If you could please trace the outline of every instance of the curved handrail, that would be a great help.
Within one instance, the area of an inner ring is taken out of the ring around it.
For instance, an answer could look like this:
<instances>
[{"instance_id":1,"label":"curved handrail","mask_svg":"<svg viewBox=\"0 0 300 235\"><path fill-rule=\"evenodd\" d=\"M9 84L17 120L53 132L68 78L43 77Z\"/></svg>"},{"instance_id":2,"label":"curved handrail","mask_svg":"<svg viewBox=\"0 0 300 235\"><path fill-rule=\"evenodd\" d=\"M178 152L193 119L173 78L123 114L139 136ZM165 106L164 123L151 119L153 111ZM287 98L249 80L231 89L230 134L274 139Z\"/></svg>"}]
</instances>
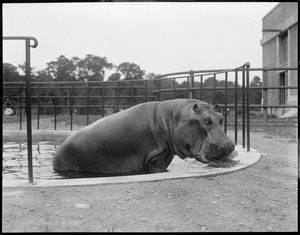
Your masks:
<instances>
[{"instance_id":1,"label":"curved handrail","mask_svg":"<svg viewBox=\"0 0 300 235\"><path fill-rule=\"evenodd\" d=\"M36 48L38 45L38 41L35 37L29 36L4 36L3 39L6 40L33 40L34 42L34 44L29 46L33 47L31 48Z\"/></svg>"},{"instance_id":2,"label":"curved handrail","mask_svg":"<svg viewBox=\"0 0 300 235\"><path fill-rule=\"evenodd\" d=\"M27 119L26 117L27 127L27 136L28 156L28 173L29 183L33 183L33 173L32 152L32 137L31 116L31 96L30 75L31 77L30 69L31 71L30 64L30 47L35 48L36 48L38 44L38 40L35 38L31 36L6 36L2 38L4 39L2 40L25 40L25 45L26 53L25 51L26 63L25 61L26 67L26 111ZM34 42L33 46L30 43L32 39Z\"/></svg>"},{"instance_id":3,"label":"curved handrail","mask_svg":"<svg viewBox=\"0 0 300 235\"><path fill-rule=\"evenodd\" d=\"M230 71L234 71L240 69L244 67L246 67L250 68L250 64L251 63L247 62L246 63L238 67L231 69L210 70L199 70L193 71L195 70L186 71L182 72L170 73L156 76L154 79L171 79L166 77L171 76L175 76L177 77L171 77L174 78L186 78L187 75L190 76L192 72L194 74L192 76L196 77L197 76L204 76L216 74L225 73ZM175 75L184 75L182 74L186 74L185 76L177 76ZM199 74L200 73L202 74Z\"/></svg>"}]
</instances>

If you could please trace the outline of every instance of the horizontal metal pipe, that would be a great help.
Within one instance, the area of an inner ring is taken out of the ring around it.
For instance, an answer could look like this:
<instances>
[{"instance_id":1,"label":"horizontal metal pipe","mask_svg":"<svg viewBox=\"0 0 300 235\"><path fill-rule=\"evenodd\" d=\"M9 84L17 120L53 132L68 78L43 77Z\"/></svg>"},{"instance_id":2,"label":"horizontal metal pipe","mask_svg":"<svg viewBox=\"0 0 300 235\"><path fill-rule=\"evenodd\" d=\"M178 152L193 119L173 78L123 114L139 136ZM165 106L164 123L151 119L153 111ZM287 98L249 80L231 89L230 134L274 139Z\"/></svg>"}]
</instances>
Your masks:
<instances>
[{"instance_id":1,"label":"horizontal metal pipe","mask_svg":"<svg viewBox=\"0 0 300 235\"><path fill-rule=\"evenodd\" d=\"M86 85L87 83L91 84L96 83L105 83L103 84L112 83L118 83L116 82L124 83L128 82L129 83L133 81L135 82L139 82L141 83L147 81L145 80L122 80L120 81L90 81L86 82L80 81L72 81L72 84L76 85L77 84L82 84ZM249 71L281 71L281 70L285 71L294 70L298 70L298 68L296 67L281 67L275 68L277 67L272 67L270 68L249 68ZM164 78L167 76L180 75L184 75L185 73L185 76L179 78L186 78L186 76L189 76L190 70L189 71L183 72L165 74L157 76L156 78L147 80L148 84L150 82L156 82L158 78L162 78L160 79L163 80L174 79L174 77L170 78ZM202 70L192 71L194 72L194 76L203 76L206 74L196 74L199 73L213 73L211 74L212 76L215 72L216 73L235 72L235 69L218 69L214 70ZM31 84L40 84L38 83L45 84L52 84L56 83L63 84L70 84L70 81L66 82L60 81L62 82L58 82L52 81L50 82L31 82ZM20 84L20 82L3 82L3 84L9 83L14 84ZM239 71L242 72L242 66L241 66ZM25 84L25 81L21 83Z\"/></svg>"},{"instance_id":2,"label":"horizontal metal pipe","mask_svg":"<svg viewBox=\"0 0 300 235\"><path fill-rule=\"evenodd\" d=\"M255 90L268 89L298 89L298 87L292 86L274 86L270 87L266 86L253 86L248 88L251 90ZM214 90L212 89L219 90L225 90L225 87L215 87L217 88L209 87L204 87L201 89L206 90ZM173 88L168 88L164 89L161 89L160 92L168 92L173 91ZM185 88L178 88L174 91L184 91L187 89ZM199 90L199 88L195 87L193 87L188 90ZM231 90L235 90L235 87L229 87L226 89ZM158 90L154 90L153 92L154 94L160 91ZM242 87L238 87L237 90L241 90L243 89Z\"/></svg>"},{"instance_id":3,"label":"horizontal metal pipe","mask_svg":"<svg viewBox=\"0 0 300 235\"><path fill-rule=\"evenodd\" d=\"M202 70L192 71L194 72L194 76L207 76L215 74L223 73L228 72L234 72L237 70L241 72L242 72L242 70L243 66L233 69L226 69L208 70ZM277 68L274 67L270 68L250 68L249 71L261 71L268 70L272 71L279 70L298 70L298 68L296 67L281 67ZM185 78L190 72L191 71L186 71L184 72L170 73L157 76L155 79L163 79L161 78L170 79L172 78L166 78L165 77L169 76L182 75L184 75L177 78ZM207 74L202 74L205 73ZM172 79L174 78L173 76Z\"/></svg>"},{"instance_id":4,"label":"horizontal metal pipe","mask_svg":"<svg viewBox=\"0 0 300 235\"><path fill-rule=\"evenodd\" d=\"M296 108L299 106L295 105L266 105L254 104L250 104L250 108ZM53 108L56 106L54 105L41 105L40 103L39 107L42 108ZM57 108L69 108L72 106L70 105L56 105ZM104 106L100 105L89 105L89 107L96 108L101 108ZM87 107L86 105L78 104L79 105L73 104L73 107ZM235 107L235 104L227 104L227 107L230 108ZM225 104L219 104L218 102L218 106L221 107L225 107ZM105 107L110 106L114 107L117 105L113 105L105 104ZM243 106L242 104L238 104L237 106L238 108L242 108ZM36 108L39 106L37 105L32 105L32 107ZM126 106L130 107L133 105L123 105L124 106ZM25 106L22 106L22 108L26 108L26 104ZM121 107L122 105L121 103L120 105ZM18 108L17 106L16 108Z\"/></svg>"},{"instance_id":5,"label":"horizontal metal pipe","mask_svg":"<svg viewBox=\"0 0 300 235\"><path fill-rule=\"evenodd\" d=\"M57 96L58 100L60 98L72 98L76 99L81 98L87 98L87 96L83 96L82 95L78 96ZM50 98L54 98L54 96L45 96L39 95L41 96L33 96L31 97L36 99L38 98L40 99L45 98L49 99ZM89 98L102 98L102 96L89 96ZM107 98L118 98L118 96L104 96ZM131 96L119 96L119 98L131 98ZM144 98L145 96L140 95L138 96L133 96L136 98ZM148 96L148 98L155 98L155 96ZM17 97L16 95L15 97Z\"/></svg>"},{"instance_id":6,"label":"horizontal metal pipe","mask_svg":"<svg viewBox=\"0 0 300 235\"><path fill-rule=\"evenodd\" d=\"M34 42L34 43L32 46L30 43L30 47L36 48L38 45L38 41L35 37L27 36L4 36L3 39L6 40L33 40Z\"/></svg>"}]
</instances>

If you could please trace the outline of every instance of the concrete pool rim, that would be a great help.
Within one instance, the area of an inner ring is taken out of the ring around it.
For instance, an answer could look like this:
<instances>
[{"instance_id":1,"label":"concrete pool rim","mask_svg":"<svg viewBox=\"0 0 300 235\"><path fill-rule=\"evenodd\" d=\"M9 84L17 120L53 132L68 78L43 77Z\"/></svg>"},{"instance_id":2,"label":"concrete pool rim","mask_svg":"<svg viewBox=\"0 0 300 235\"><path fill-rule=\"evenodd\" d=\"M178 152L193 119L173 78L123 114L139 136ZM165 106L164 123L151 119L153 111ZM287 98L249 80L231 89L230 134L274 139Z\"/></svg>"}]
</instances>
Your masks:
<instances>
[{"instance_id":1,"label":"concrete pool rim","mask_svg":"<svg viewBox=\"0 0 300 235\"><path fill-rule=\"evenodd\" d=\"M139 182L159 181L164 180L176 179L178 180L186 178L199 178L213 176L221 174L225 174L244 169L254 164L260 160L261 154L251 147L248 153L240 144L235 147L239 155L235 158L241 162L232 168L213 168L206 165L199 165L199 168L189 168L186 170L179 169L163 173L140 175L118 176L109 177L87 178L63 179L44 180L40 179L35 179L33 178L34 182L30 183L24 180L2 180L2 184L4 188L19 187L38 187L81 186L95 185L112 184ZM56 140L60 139L63 140L76 131L58 130L32 130L32 141L39 141ZM13 142L26 140L27 134L27 130L3 130L3 142Z\"/></svg>"}]
</instances>

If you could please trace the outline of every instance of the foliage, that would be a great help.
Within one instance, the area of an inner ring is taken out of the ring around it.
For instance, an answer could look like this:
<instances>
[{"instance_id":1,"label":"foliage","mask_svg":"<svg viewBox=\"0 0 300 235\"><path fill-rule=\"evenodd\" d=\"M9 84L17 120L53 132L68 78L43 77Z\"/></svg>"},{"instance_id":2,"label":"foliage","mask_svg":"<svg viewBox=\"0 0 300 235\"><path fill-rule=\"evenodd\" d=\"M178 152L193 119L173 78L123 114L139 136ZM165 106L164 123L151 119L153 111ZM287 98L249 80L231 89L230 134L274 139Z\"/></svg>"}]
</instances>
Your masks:
<instances>
[{"instance_id":1,"label":"foliage","mask_svg":"<svg viewBox=\"0 0 300 235\"><path fill-rule=\"evenodd\" d=\"M20 77L18 70L17 72L17 67L14 66L8 63L3 63L3 78L2 76L3 82L20 82L21 80L21 75ZM18 90L19 84L15 84L10 86L10 88L4 89L3 90L3 98L5 99L17 93L19 94L19 88ZM14 88L15 87L17 88Z\"/></svg>"},{"instance_id":2,"label":"foliage","mask_svg":"<svg viewBox=\"0 0 300 235\"><path fill-rule=\"evenodd\" d=\"M104 102L112 107L137 104L145 101L145 95L152 95L152 91L146 90L145 84L145 80L153 79L157 76L153 73L146 74L136 63L124 62L116 66L104 57L88 54L83 59L78 57L67 58L65 55L58 56L57 60L49 62L44 70L36 71L31 67L31 73L32 81L45 82L68 82L62 83L55 88L54 84L49 83L41 85L39 89L32 89L32 96L41 97L32 100L33 104L39 103L41 113L50 114L54 114L54 108L45 107L45 106L56 105L55 111L58 113L74 112L71 108L71 104L75 107L79 105L85 106L89 103L90 106L102 104ZM225 81L219 81L213 77L209 77L201 84L197 81L194 82L193 87L200 88L192 91L194 97L212 103L224 104L225 100ZM162 100L177 98L185 98L189 97L188 88L189 84L185 81L180 83L172 79L160 80L161 89L170 89L160 95ZM3 63L3 82L16 82L25 81L24 77L19 74L16 67L7 63ZM250 89L250 104L260 104L262 96L260 89ZM17 98L19 89L18 83L15 88L4 89L4 98L14 94ZM230 89L227 92L227 103L231 104L235 103L235 89ZM258 87L262 84L259 77L255 76L250 83L252 87ZM106 111L99 108L90 107L89 112L96 114L103 113ZM77 114L85 114L88 108L76 108ZM112 73L104 83L105 71L111 71ZM242 94L241 89L237 94L238 102L241 102ZM228 81L227 86L231 88L236 87L234 82ZM26 69L25 64L18 66L25 72ZM70 85L70 81L77 81L76 85ZM71 100L69 96L76 97L82 97ZM70 106L69 110L61 106ZM89 95L89 102L85 97ZM207 88L201 91L200 87ZM213 90L214 87L222 89ZM118 85L118 80L123 82ZM174 90L175 85L176 91Z\"/></svg>"},{"instance_id":3,"label":"foliage","mask_svg":"<svg viewBox=\"0 0 300 235\"><path fill-rule=\"evenodd\" d=\"M190 91L193 95L193 97L200 99L209 103L220 104L224 104L225 99L225 81L219 81L215 79L215 82L213 77L209 77L203 81L202 86L200 82L196 81L194 82L193 87L200 88L194 91ZM188 85L187 80L179 84L176 80L175 85L173 79L168 79L161 82L161 89L170 88L170 91L162 94L162 99L183 98L189 97L187 89ZM231 104L235 103L235 90L228 90L227 95L227 104ZM228 88L235 87L235 83L228 80L227 84ZM213 87L220 88L224 88L224 90L217 90L213 91ZM238 91L238 102L241 98L241 93L242 92ZM181 89L174 92L173 90L174 84L176 89ZM201 87L205 88L202 91L201 89Z\"/></svg>"},{"instance_id":4,"label":"foliage","mask_svg":"<svg viewBox=\"0 0 300 235\"><path fill-rule=\"evenodd\" d=\"M17 72L17 67L16 67L11 64L7 63L3 63L3 82L20 82L21 78L18 71Z\"/></svg>"},{"instance_id":5,"label":"foliage","mask_svg":"<svg viewBox=\"0 0 300 235\"><path fill-rule=\"evenodd\" d=\"M256 89L254 90L250 90L250 95L249 93L250 99L250 103L253 104L261 104L262 96L262 90L260 89ZM262 84L261 79L257 76L255 76L250 83L250 86L253 87L258 87L262 86Z\"/></svg>"},{"instance_id":6,"label":"foliage","mask_svg":"<svg viewBox=\"0 0 300 235\"><path fill-rule=\"evenodd\" d=\"M109 69L113 68L113 64L108 62L106 58L92 55L88 54L83 60L79 60L77 64L78 70L78 79L80 80L93 81L104 81L105 69Z\"/></svg>"},{"instance_id":7,"label":"foliage","mask_svg":"<svg viewBox=\"0 0 300 235\"><path fill-rule=\"evenodd\" d=\"M119 81L121 78L121 74L117 72L112 74L108 77L108 81Z\"/></svg>"},{"instance_id":8,"label":"foliage","mask_svg":"<svg viewBox=\"0 0 300 235\"><path fill-rule=\"evenodd\" d=\"M56 59L58 60L56 61L52 61L48 63L47 64L46 73L52 77L54 81L76 81L76 63L75 65L76 59L69 59L63 55L62 55Z\"/></svg>"},{"instance_id":9,"label":"foliage","mask_svg":"<svg viewBox=\"0 0 300 235\"><path fill-rule=\"evenodd\" d=\"M124 76L124 80L139 80L143 79L144 75L145 75L145 71L143 70L141 70L140 66L136 64L128 62L123 62L125 63L121 63L117 68L118 71Z\"/></svg>"}]
</instances>

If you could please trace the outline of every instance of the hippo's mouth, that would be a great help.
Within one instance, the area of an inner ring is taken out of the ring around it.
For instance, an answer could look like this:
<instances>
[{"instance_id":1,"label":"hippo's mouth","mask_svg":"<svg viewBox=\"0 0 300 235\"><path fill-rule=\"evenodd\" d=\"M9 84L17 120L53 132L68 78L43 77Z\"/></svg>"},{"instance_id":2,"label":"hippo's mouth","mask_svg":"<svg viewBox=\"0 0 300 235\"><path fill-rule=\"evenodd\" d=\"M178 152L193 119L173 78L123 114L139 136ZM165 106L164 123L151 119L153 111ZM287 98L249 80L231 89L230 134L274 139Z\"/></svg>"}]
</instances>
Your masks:
<instances>
[{"instance_id":1,"label":"hippo's mouth","mask_svg":"<svg viewBox=\"0 0 300 235\"><path fill-rule=\"evenodd\" d=\"M232 159L238 155L238 151L234 150L229 155L220 157L221 158L213 158L210 156L206 156L200 152L195 158L196 160L206 164L208 164L208 166L215 167L229 167L234 165L238 163L239 162Z\"/></svg>"},{"instance_id":2,"label":"hippo's mouth","mask_svg":"<svg viewBox=\"0 0 300 235\"><path fill-rule=\"evenodd\" d=\"M201 152L200 154L195 157L196 160L201 162L204 163L210 163L211 161L207 159L206 158Z\"/></svg>"}]
</instances>

